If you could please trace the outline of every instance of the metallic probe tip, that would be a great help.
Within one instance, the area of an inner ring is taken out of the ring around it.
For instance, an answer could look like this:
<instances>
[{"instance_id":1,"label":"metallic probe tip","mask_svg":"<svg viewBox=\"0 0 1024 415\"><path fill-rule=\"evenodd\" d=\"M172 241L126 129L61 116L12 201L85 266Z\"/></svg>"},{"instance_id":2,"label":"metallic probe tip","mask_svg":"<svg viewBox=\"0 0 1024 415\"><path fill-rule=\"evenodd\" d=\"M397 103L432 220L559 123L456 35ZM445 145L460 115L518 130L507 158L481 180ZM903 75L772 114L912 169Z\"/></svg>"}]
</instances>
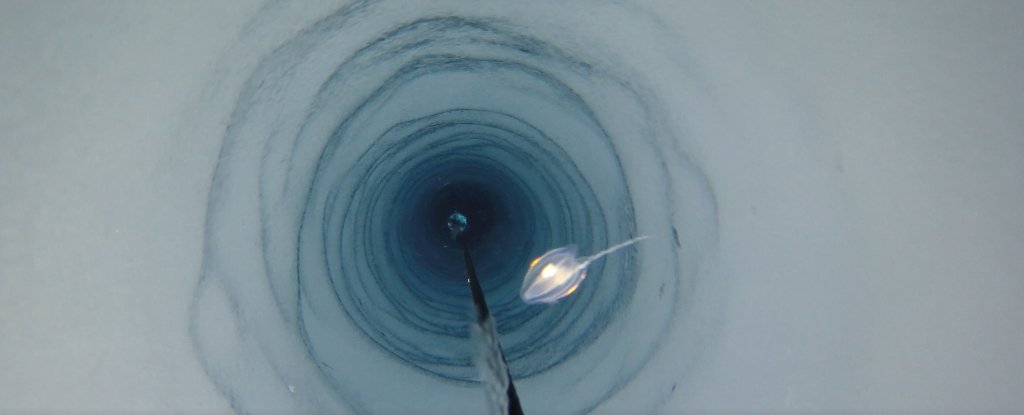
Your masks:
<instances>
[{"instance_id":1,"label":"metallic probe tip","mask_svg":"<svg viewBox=\"0 0 1024 415\"><path fill-rule=\"evenodd\" d=\"M453 239L459 236L467 229L468 225L468 220L465 215L461 214L460 212L456 211L449 216L447 222L447 226L450 232Z\"/></svg>"}]
</instances>

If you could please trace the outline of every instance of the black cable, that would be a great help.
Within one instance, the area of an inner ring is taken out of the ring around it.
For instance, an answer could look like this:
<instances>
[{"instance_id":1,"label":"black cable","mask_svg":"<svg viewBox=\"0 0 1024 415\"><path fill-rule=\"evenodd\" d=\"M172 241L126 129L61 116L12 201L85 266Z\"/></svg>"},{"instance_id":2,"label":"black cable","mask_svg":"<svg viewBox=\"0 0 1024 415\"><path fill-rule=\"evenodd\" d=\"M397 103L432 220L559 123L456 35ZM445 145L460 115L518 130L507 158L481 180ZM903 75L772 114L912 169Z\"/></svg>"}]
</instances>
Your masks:
<instances>
[{"instance_id":1,"label":"black cable","mask_svg":"<svg viewBox=\"0 0 1024 415\"><path fill-rule=\"evenodd\" d=\"M467 274L477 318L477 323L483 327L490 315L482 289L477 278L468 243L464 237L464 232L468 225L466 218L460 213L454 212L448 220L448 226L453 238L457 241L462 249L467 270ZM508 377L508 386L507 390L508 402L508 414L513 415L523 415L522 408L511 375L508 371L507 362L499 344L498 349Z\"/></svg>"}]
</instances>

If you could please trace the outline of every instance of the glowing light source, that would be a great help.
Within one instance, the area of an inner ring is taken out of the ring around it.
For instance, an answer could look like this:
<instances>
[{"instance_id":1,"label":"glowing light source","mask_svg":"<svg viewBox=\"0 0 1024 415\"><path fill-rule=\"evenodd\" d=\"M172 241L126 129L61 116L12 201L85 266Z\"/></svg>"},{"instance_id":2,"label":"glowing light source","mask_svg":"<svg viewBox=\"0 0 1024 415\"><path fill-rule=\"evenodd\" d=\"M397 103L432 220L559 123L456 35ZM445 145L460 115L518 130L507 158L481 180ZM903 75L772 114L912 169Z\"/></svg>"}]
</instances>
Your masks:
<instances>
[{"instance_id":1,"label":"glowing light source","mask_svg":"<svg viewBox=\"0 0 1024 415\"><path fill-rule=\"evenodd\" d=\"M590 257L578 258L576 245L570 245L553 249L532 261L524 279L520 292L521 299L528 304L553 303L574 293L586 277L586 271L590 264L606 255L647 238L645 235L613 246Z\"/></svg>"}]
</instances>

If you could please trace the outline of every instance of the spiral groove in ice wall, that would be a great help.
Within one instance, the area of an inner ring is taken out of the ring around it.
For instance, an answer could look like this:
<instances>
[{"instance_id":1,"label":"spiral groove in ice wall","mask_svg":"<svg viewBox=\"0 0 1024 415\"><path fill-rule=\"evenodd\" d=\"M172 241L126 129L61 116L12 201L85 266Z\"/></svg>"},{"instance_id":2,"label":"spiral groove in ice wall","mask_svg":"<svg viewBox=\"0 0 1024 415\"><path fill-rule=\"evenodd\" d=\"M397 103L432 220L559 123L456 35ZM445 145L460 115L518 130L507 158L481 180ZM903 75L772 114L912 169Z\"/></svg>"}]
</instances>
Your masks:
<instances>
[{"instance_id":1,"label":"spiral groove in ice wall","mask_svg":"<svg viewBox=\"0 0 1024 415\"><path fill-rule=\"evenodd\" d=\"M680 287L691 283L717 232L713 197L701 170L673 144L680 141L656 106L657 96L639 79L622 78L630 66L611 55L585 52L600 42L547 26L533 26L524 16L503 18L443 9L443 5L403 10L400 2L361 2L340 9L286 37L271 51L256 42L265 25L290 10L267 8L238 48L262 51L251 65L237 65L231 76L248 76L232 109L208 207L204 275L194 313L193 331L210 373L238 409L299 408L328 411L344 405L358 412L388 412L414 404L423 411L470 411L483 406L469 335L471 311L459 253L447 238L444 219L456 205L471 218L473 253L512 373L527 411L532 405L560 412L583 412L600 404L630 380L659 345L668 323L681 308ZM593 252L641 233L660 236L657 242L595 264L582 291L554 307L526 307L516 295L528 259L554 246L577 243L583 252ZM252 382L244 386L237 379L255 375L286 383L301 397L276 396ZM230 369L241 360L262 362L263 372L251 373ZM226 314L233 323L232 339L216 317Z\"/></svg>"}]
</instances>

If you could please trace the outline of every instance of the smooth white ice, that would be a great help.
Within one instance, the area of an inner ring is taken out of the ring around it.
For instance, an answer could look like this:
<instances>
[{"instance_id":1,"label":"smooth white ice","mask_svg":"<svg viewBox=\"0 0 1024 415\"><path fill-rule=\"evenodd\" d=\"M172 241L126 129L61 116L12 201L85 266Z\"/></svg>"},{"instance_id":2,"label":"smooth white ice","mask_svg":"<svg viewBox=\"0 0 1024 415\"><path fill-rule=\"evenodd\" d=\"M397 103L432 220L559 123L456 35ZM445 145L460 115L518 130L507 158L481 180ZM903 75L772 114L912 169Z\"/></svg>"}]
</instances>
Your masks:
<instances>
[{"instance_id":1,"label":"smooth white ice","mask_svg":"<svg viewBox=\"0 0 1024 415\"><path fill-rule=\"evenodd\" d=\"M686 52L685 66L700 77L712 111L697 109L687 96L670 96L661 105L682 118L713 111L721 120L690 119L685 145L712 179L719 205L719 245L698 292L690 311L713 310L714 316L679 316L646 368L596 412L613 413L656 402L662 413L684 410L1024 411L1024 215L1024 4L1016 2L860 2L708 4L656 0L639 6L662 18L677 42L642 48L629 41L647 30L616 27L621 44L608 43L608 49L628 48L636 58L630 72L656 84L670 85L676 74L641 58L673 47ZM189 310L200 270L206 201L220 143L182 134L226 50L235 43L261 2L104 3L0 2L0 412L34 411L229 412L230 404L202 369L188 332ZM586 36L606 29L587 18L587 3L572 2L549 18ZM281 22L280 31L298 30L325 7L317 6ZM268 410L304 385L281 384L265 394ZM232 101L239 85L225 85L223 102ZM724 124L730 134L711 137Z\"/></svg>"}]
</instances>

